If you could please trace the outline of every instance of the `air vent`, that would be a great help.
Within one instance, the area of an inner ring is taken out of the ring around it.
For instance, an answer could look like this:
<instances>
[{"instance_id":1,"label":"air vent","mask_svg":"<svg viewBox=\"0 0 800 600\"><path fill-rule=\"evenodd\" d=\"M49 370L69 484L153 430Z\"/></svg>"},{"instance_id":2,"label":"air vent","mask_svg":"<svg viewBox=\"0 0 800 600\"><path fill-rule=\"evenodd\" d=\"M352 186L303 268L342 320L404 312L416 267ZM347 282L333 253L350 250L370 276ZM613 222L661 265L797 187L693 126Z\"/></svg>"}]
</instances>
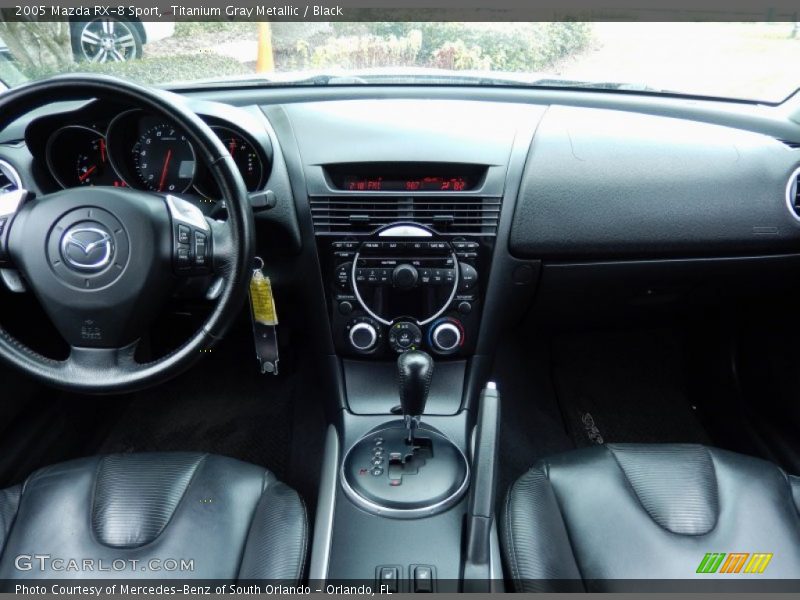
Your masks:
<instances>
[{"instance_id":1,"label":"air vent","mask_svg":"<svg viewBox=\"0 0 800 600\"><path fill-rule=\"evenodd\" d=\"M496 235L501 206L501 198L466 196L459 195L455 196L344 196L316 197L311 199L311 209L316 233L370 233L390 223L413 221L430 227L442 234L473 234Z\"/></svg>"},{"instance_id":2,"label":"air vent","mask_svg":"<svg viewBox=\"0 0 800 600\"><path fill-rule=\"evenodd\" d=\"M798 142L782 139L777 140L792 149L796 149L800 148L800 142Z\"/></svg>"},{"instance_id":3,"label":"air vent","mask_svg":"<svg viewBox=\"0 0 800 600\"><path fill-rule=\"evenodd\" d=\"M15 191L21 188L21 180L16 170L7 162L0 160L0 194L4 194L10 192Z\"/></svg>"},{"instance_id":4,"label":"air vent","mask_svg":"<svg viewBox=\"0 0 800 600\"><path fill-rule=\"evenodd\" d=\"M796 219L800 220L800 167L793 172L793 173L787 185L787 197L786 199L788 207Z\"/></svg>"}]
</instances>

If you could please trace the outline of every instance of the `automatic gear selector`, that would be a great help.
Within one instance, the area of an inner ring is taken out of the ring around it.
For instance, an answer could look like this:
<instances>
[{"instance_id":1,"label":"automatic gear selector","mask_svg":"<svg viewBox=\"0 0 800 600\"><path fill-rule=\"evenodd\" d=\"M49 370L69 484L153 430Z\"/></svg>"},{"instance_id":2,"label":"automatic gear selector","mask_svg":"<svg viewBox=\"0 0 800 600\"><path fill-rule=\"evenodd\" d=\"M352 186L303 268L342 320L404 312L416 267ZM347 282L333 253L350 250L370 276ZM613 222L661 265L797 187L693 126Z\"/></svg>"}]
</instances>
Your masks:
<instances>
[{"instance_id":1,"label":"automatic gear selector","mask_svg":"<svg viewBox=\"0 0 800 600\"><path fill-rule=\"evenodd\" d=\"M356 443L345 456L342 467L342 482L345 493L357 505L368 512L396 518L414 518L433 515L448 509L460 499L468 487L469 469L465 456L455 444L439 432L421 423L434 368L433 359L424 352L412 349L398 356L398 378L403 419L374 430Z\"/></svg>"}]
</instances>

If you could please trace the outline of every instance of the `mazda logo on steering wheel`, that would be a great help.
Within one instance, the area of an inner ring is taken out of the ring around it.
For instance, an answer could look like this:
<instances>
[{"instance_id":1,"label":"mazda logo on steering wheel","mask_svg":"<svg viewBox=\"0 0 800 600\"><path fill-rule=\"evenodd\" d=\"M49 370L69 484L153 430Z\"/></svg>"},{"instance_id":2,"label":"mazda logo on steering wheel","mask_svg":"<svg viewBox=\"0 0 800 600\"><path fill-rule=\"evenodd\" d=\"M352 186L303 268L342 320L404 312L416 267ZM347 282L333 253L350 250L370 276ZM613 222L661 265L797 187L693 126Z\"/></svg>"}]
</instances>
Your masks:
<instances>
[{"instance_id":1,"label":"mazda logo on steering wheel","mask_svg":"<svg viewBox=\"0 0 800 600\"><path fill-rule=\"evenodd\" d=\"M66 264L71 268L86 272L99 272L111 263L114 253L114 246L111 233L98 223L80 224L72 227L63 234L60 245L62 257Z\"/></svg>"}]
</instances>

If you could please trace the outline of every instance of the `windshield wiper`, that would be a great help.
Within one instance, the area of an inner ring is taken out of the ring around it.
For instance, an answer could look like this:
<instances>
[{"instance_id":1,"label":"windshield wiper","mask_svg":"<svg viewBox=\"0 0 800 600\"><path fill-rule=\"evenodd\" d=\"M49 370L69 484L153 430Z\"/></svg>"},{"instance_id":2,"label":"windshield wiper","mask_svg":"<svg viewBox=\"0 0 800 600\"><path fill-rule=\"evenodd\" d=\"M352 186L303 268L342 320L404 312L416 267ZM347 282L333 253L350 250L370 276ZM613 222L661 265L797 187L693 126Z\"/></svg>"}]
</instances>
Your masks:
<instances>
[{"instance_id":1,"label":"windshield wiper","mask_svg":"<svg viewBox=\"0 0 800 600\"><path fill-rule=\"evenodd\" d=\"M598 81L576 80L553 78L536 79L529 84L536 87L551 87L595 89L627 91L658 92L663 92L664 90L639 83L607 81Z\"/></svg>"},{"instance_id":2,"label":"windshield wiper","mask_svg":"<svg viewBox=\"0 0 800 600\"><path fill-rule=\"evenodd\" d=\"M374 71L356 71L352 73L319 73L309 74L287 73L261 74L169 84L164 86L176 91L202 87L206 88L221 87L290 87L350 85L449 85L516 86L523 87L593 89L657 92L661 90L637 83L585 81L548 76L543 77L539 74L487 72L452 71L429 69L412 70L408 72L378 69Z\"/></svg>"}]
</instances>

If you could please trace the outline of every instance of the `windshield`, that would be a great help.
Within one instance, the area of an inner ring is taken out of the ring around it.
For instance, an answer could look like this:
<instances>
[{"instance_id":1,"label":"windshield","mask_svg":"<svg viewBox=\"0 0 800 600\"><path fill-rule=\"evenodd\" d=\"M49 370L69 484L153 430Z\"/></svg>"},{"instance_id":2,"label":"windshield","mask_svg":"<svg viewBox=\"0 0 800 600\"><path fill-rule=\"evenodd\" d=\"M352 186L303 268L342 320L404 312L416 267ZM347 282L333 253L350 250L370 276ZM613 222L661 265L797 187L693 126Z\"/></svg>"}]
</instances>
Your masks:
<instances>
[{"instance_id":1,"label":"windshield","mask_svg":"<svg viewBox=\"0 0 800 600\"><path fill-rule=\"evenodd\" d=\"M450 84L593 88L720 97L778 103L793 93L800 85L792 66L800 62L800 34L796 23L615 23L591 22L511 23L372 23L130 22L106 19L68 23L0 22L0 80L9 87L30 79L70 72L102 72L129 78L145 84L264 85Z\"/></svg>"}]
</instances>

